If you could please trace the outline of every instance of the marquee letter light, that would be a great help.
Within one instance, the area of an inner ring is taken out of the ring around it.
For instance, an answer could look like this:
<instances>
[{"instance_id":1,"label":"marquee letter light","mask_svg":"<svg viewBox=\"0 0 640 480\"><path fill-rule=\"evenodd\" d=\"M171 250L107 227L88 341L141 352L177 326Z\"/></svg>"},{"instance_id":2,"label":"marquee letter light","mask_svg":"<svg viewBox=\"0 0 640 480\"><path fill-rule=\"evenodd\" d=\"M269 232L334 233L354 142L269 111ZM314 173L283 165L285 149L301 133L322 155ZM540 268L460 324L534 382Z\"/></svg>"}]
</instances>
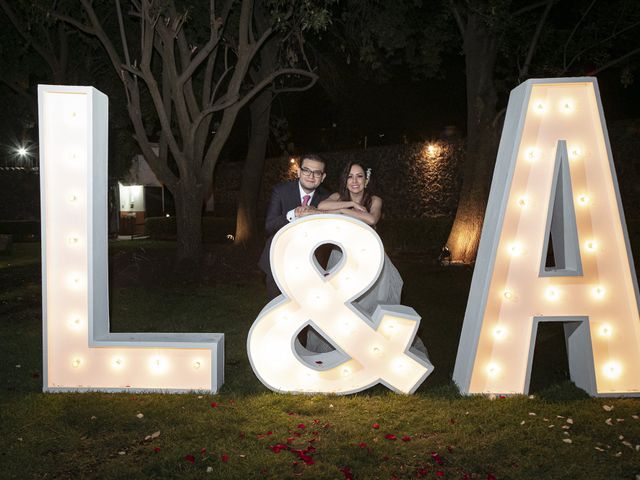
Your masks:
<instances>
[{"instance_id":1,"label":"marquee letter light","mask_svg":"<svg viewBox=\"0 0 640 480\"><path fill-rule=\"evenodd\" d=\"M453 377L463 393L528 393L537 330L539 322L561 322L564 326L571 379L592 396L640 395L640 325L638 309L638 287L596 78L577 78L528 80L511 92L496 164Z\"/></svg>"},{"instance_id":2,"label":"marquee letter light","mask_svg":"<svg viewBox=\"0 0 640 480\"><path fill-rule=\"evenodd\" d=\"M216 392L223 381L224 336L220 334L176 333L110 333L108 307L107 206L107 162L108 98L92 87L53 86L39 85L39 107L42 249L43 337L43 391L148 391L157 390L175 392L197 390Z\"/></svg>"},{"instance_id":3,"label":"marquee letter light","mask_svg":"<svg viewBox=\"0 0 640 480\"><path fill-rule=\"evenodd\" d=\"M304 217L282 228L274 237L270 253L271 265L274 277L283 294L265 306L250 329L247 344L248 355L254 372L267 387L277 392L347 394L361 391L380 382L398 393L413 393L434 369L426 356L411 346L419 326L420 317L413 309L402 305L378 306L371 320L350 303L360 297L377 279L384 263L384 253L381 241L375 231L361 221L342 215L321 214ZM309 324L333 345L336 350L317 354L307 351L297 340L298 333ZM313 255L318 246L328 243L338 245L343 252L342 261L326 274Z\"/></svg>"}]
</instances>

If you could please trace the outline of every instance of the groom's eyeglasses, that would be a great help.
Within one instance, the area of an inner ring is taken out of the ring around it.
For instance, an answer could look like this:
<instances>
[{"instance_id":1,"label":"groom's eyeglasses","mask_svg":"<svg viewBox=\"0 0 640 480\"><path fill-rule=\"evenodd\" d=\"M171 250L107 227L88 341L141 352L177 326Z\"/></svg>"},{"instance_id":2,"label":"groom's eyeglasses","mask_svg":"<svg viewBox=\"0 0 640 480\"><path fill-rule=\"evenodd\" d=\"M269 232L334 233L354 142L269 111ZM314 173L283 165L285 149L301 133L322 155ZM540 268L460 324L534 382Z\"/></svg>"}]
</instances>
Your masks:
<instances>
[{"instance_id":1,"label":"groom's eyeglasses","mask_svg":"<svg viewBox=\"0 0 640 480\"><path fill-rule=\"evenodd\" d=\"M312 177L318 178L322 177L322 176L324 172L319 170L311 170L306 167L303 167L299 170L301 170L301 174L306 177Z\"/></svg>"}]
</instances>

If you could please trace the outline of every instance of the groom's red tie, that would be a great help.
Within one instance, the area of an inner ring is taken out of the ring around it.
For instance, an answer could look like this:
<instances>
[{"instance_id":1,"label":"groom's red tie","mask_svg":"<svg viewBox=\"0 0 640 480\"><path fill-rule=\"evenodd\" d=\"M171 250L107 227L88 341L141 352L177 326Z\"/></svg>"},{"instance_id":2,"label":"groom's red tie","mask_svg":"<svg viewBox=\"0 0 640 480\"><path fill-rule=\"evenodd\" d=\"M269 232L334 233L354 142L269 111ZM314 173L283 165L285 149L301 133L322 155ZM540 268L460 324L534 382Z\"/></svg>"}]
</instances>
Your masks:
<instances>
[{"instance_id":1,"label":"groom's red tie","mask_svg":"<svg viewBox=\"0 0 640 480\"><path fill-rule=\"evenodd\" d=\"M307 206L311 197L311 196L307 194L308 195L304 195L302 201L302 206Z\"/></svg>"}]
</instances>

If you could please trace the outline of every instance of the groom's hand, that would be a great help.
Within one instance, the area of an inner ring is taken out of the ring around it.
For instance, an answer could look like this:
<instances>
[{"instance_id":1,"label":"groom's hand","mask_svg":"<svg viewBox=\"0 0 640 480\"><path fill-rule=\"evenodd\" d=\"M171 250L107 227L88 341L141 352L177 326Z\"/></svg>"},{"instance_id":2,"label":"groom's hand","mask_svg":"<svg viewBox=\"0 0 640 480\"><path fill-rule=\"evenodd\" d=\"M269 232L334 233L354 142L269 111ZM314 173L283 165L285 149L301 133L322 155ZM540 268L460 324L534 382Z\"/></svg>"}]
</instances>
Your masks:
<instances>
[{"instance_id":1,"label":"groom's hand","mask_svg":"<svg viewBox=\"0 0 640 480\"><path fill-rule=\"evenodd\" d=\"M295 208L295 218L300 217L316 213L318 213L316 207L310 206L300 206Z\"/></svg>"}]
</instances>

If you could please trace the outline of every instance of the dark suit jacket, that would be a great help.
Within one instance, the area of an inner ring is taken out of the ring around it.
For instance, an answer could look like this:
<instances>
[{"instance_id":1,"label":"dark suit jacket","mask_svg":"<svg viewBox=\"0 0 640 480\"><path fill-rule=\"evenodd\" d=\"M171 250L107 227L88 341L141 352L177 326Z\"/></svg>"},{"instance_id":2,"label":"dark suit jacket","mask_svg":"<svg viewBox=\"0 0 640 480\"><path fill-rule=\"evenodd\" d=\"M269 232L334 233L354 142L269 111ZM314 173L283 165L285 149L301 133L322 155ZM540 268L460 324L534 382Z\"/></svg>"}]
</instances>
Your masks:
<instances>
[{"instance_id":1,"label":"dark suit jacket","mask_svg":"<svg viewBox=\"0 0 640 480\"><path fill-rule=\"evenodd\" d=\"M299 182L297 179L276 185L273 189L266 213L265 226L265 230L268 236L265 247L260 258L259 263L260 268L266 273L271 274L269 257L272 240L277 231L289 223L285 215L290 211L301 205L299 186ZM320 186L315 192L311 200L310 205L317 207L320 202L328 197L329 193Z\"/></svg>"}]
</instances>

